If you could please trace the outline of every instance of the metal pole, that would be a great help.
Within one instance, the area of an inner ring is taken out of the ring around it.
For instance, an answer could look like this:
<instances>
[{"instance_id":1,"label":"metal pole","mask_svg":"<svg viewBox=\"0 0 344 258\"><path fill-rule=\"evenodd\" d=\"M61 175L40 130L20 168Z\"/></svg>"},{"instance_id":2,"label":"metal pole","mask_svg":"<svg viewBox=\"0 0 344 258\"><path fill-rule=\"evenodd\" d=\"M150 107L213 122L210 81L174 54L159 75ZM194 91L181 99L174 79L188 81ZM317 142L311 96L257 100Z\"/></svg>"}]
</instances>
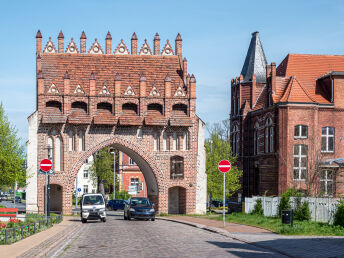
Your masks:
<instances>
[{"instance_id":1,"label":"metal pole","mask_svg":"<svg viewBox=\"0 0 344 258\"><path fill-rule=\"evenodd\" d=\"M45 219L47 219L47 174L45 171Z\"/></svg>"},{"instance_id":2,"label":"metal pole","mask_svg":"<svg viewBox=\"0 0 344 258\"><path fill-rule=\"evenodd\" d=\"M223 173L223 227L225 227L225 173Z\"/></svg>"},{"instance_id":3,"label":"metal pole","mask_svg":"<svg viewBox=\"0 0 344 258\"><path fill-rule=\"evenodd\" d=\"M116 198L115 193L116 179L116 162L115 151L113 152L114 158L114 171L113 186L113 199L116 199L115 196Z\"/></svg>"}]
</instances>

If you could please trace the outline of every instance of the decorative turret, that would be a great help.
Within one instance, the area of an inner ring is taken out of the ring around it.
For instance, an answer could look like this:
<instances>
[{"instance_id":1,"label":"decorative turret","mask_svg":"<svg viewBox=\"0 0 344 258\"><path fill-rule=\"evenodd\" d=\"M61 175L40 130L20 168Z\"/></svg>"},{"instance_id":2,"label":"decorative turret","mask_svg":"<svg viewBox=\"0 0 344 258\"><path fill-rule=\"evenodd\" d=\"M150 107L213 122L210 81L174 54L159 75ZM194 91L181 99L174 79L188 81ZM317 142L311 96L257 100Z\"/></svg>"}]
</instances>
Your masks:
<instances>
[{"instance_id":1,"label":"decorative turret","mask_svg":"<svg viewBox=\"0 0 344 258\"><path fill-rule=\"evenodd\" d=\"M42 36L40 30L38 30L36 36L36 52L37 54L42 52Z\"/></svg>"},{"instance_id":2,"label":"decorative turret","mask_svg":"<svg viewBox=\"0 0 344 258\"><path fill-rule=\"evenodd\" d=\"M181 57L182 53L182 39L180 33L178 33L178 34L175 41L175 51L176 55L180 55Z\"/></svg>"},{"instance_id":3,"label":"decorative turret","mask_svg":"<svg viewBox=\"0 0 344 258\"><path fill-rule=\"evenodd\" d=\"M106 54L111 54L112 46L112 38L110 32L108 32L106 36Z\"/></svg>"},{"instance_id":4,"label":"decorative turret","mask_svg":"<svg viewBox=\"0 0 344 258\"><path fill-rule=\"evenodd\" d=\"M61 30L58 36L58 53L63 53L64 51L64 36L62 30Z\"/></svg>"},{"instance_id":5,"label":"decorative turret","mask_svg":"<svg viewBox=\"0 0 344 258\"><path fill-rule=\"evenodd\" d=\"M86 53L86 39L87 39L84 31L82 31L82 33L80 37L80 53Z\"/></svg>"},{"instance_id":6,"label":"decorative turret","mask_svg":"<svg viewBox=\"0 0 344 258\"><path fill-rule=\"evenodd\" d=\"M158 33L157 32L154 38L154 55L159 55L160 53L160 38Z\"/></svg>"},{"instance_id":7,"label":"decorative turret","mask_svg":"<svg viewBox=\"0 0 344 258\"><path fill-rule=\"evenodd\" d=\"M135 32L134 32L131 39L131 53L132 55L136 55L137 53L137 37Z\"/></svg>"}]
</instances>

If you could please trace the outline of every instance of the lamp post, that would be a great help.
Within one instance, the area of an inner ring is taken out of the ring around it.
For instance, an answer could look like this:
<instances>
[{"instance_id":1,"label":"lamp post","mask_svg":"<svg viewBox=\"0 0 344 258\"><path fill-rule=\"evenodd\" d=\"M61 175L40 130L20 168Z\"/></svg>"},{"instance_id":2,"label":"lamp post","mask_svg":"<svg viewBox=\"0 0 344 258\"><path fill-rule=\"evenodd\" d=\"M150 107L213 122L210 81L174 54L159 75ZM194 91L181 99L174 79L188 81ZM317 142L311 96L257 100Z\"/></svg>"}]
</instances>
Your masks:
<instances>
[{"instance_id":1,"label":"lamp post","mask_svg":"<svg viewBox=\"0 0 344 258\"><path fill-rule=\"evenodd\" d=\"M116 154L114 150L109 153L113 154L114 158L114 170L113 185L113 201L115 198L115 193L116 177Z\"/></svg>"}]
</instances>

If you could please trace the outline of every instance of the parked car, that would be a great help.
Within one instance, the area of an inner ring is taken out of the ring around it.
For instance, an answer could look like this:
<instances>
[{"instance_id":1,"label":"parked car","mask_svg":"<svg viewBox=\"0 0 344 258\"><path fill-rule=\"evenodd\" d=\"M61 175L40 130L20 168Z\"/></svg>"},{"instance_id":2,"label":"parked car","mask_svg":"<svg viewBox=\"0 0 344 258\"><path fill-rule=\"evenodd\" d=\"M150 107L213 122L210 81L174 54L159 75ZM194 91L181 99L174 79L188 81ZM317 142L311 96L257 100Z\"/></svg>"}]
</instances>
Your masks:
<instances>
[{"instance_id":1,"label":"parked car","mask_svg":"<svg viewBox=\"0 0 344 258\"><path fill-rule=\"evenodd\" d=\"M102 194L85 194L82 196L81 207L81 212L80 212L82 223L86 223L88 219L89 220L96 220L100 219L101 221L106 222L106 218L105 203L104 198Z\"/></svg>"},{"instance_id":2,"label":"parked car","mask_svg":"<svg viewBox=\"0 0 344 258\"><path fill-rule=\"evenodd\" d=\"M142 197L131 197L126 204L124 210L124 220L130 220L131 218L144 219L149 220L150 218L153 222L155 219L155 215L154 204L152 204L149 200L149 199Z\"/></svg>"},{"instance_id":3,"label":"parked car","mask_svg":"<svg viewBox=\"0 0 344 258\"><path fill-rule=\"evenodd\" d=\"M218 207L222 207L223 206L223 202L218 200L212 200L211 205L211 207L216 207L214 208Z\"/></svg>"},{"instance_id":4,"label":"parked car","mask_svg":"<svg viewBox=\"0 0 344 258\"><path fill-rule=\"evenodd\" d=\"M22 201L21 197L17 196L16 196L12 199L12 203L16 202L17 203L22 203Z\"/></svg>"},{"instance_id":5,"label":"parked car","mask_svg":"<svg viewBox=\"0 0 344 258\"><path fill-rule=\"evenodd\" d=\"M120 199L114 199L116 200L112 200L108 201L107 208L109 208L111 210L124 210L125 204L126 204L126 200Z\"/></svg>"}]
</instances>

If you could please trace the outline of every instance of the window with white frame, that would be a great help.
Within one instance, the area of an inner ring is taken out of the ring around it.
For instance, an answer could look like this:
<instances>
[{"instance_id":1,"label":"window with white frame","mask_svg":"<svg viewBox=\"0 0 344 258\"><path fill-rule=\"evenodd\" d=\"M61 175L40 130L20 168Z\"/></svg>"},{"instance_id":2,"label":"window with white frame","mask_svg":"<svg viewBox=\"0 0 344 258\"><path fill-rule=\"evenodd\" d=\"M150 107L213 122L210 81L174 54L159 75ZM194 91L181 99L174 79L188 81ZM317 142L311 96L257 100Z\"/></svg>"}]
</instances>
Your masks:
<instances>
[{"instance_id":1,"label":"window with white frame","mask_svg":"<svg viewBox=\"0 0 344 258\"><path fill-rule=\"evenodd\" d=\"M333 127L322 127L321 136L322 136L321 147L321 151L324 152L334 152L334 137L335 131Z\"/></svg>"},{"instance_id":2,"label":"window with white frame","mask_svg":"<svg viewBox=\"0 0 344 258\"><path fill-rule=\"evenodd\" d=\"M163 135L163 150L166 151L168 150L168 136L166 132L164 130Z\"/></svg>"},{"instance_id":3,"label":"window with white frame","mask_svg":"<svg viewBox=\"0 0 344 258\"><path fill-rule=\"evenodd\" d=\"M322 170L320 174L320 188L322 193L326 196L332 196L333 194L333 177L334 173L333 170L329 170L325 169L326 170Z\"/></svg>"},{"instance_id":4,"label":"window with white frame","mask_svg":"<svg viewBox=\"0 0 344 258\"><path fill-rule=\"evenodd\" d=\"M83 193L88 193L88 185L83 185Z\"/></svg>"},{"instance_id":5,"label":"window with white frame","mask_svg":"<svg viewBox=\"0 0 344 258\"><path fill-rule=\"evenodd\" d=\"M83 177L84 179L88 179L88 170L85 169L83 172Z\"/></svg>"},{"instance_id":6,"label":"window with white frame","mask_svg":"<svg viewBox=\"0 0 344 258\"><path fill-rule=\"evenodd\" d=\"M171 179L175 179L179 178L180 179L184 178L184 158L180 156L172 156L170 160L170 177Z\"/></svg>"},{"instance_id":7,"label":"window with white frame","mask_svg":"<svg viewBox=\"0 0 344 258\"><path fill-rule=\"evenodd\" d=\"M177 134L175 131L173 134L173 143L172 150L175 151L177 150Z\"/></svg>"},{"instance_id":8,"label":"window with white frame","mask_svg":"<svg viewBox=\"0 0 344 258\"><path fill-rule=\"evenodd\" d=\"M265 127L264 135L265 137L264 145L265 147L265 151L266 153L271 152L273 152L273 133L272 120L273 119L269 118L266 120Z\"/></svg>"},{"instance_id":9,"label":"window with white frame","mask_svg":"<svg viewBox=\"0 0 344 258\"><path fill-rule=\"evenodd\" d=\"M307 164L308 146L306 145L301 144L298 144L294 145L294 163L293 167L294 173L294 180L306 180L307 176Z\"/></svg>"},{"instance_id":10,"label":"window with white frame","mask_svg":"<svg viewBox=\"0 0 344 258\"><path fill-rule=\"evenodd\" d=\"M73 151L75 150L74 141L74 133L71 129L68 134L69 138L69 144L68 148L69 146L69 151Z\"/></svg>"},{"instance_id":11,"label":"window with white frame","mask_svg":"<svg viewBox=\"0 0 344 258\"><path fill-rule=\"evenodd\" d=\"M130 185L133 186L140 184L139 183L139 178L133 178L133 176L130 180Z\"/></svg>"},{"instance_id":12,"label":"window with white frame","mask_svg":"<svg viewBox=\"0 0 344 258\"><path fill-rule=\"evenodd\" d=\"M183 132L183 151L187 150L188 149L187 146L188 138L187 140L188 136L187 132Z\"/></svg>"},{"instance_id":13,"label":"window with white frame","mask_svg":"<svg viewBox=\"0 0 344 258\"><path fill-rule=\"evenodd\" d=\"M85 139L83 131L79 131L78 134L78 150L80 151L84 151L85 149Z\"/></svg>"},{"instance_id":14,"label":"window with white frame","mask_svg":"<svg viewBox=\"0 0 344 258\"><path fill-rule=\"evenodd\" d=\"M130 156L129 158L129 165L136 165L136 164L132 158Z\"/></svg>"},{"instance_id":15,"label":"window with white frame","mask_svg":"<svg viewBox=\"0 0 344 258\"><path fill-rule=\"evenodd\" d=\"M142 128L138 128L137 131L137 138L141 138L139 139L143 138L143 132Z\"/></svg>"},{"instance_id":16,"label":"window with white frame","mask_svg":"<svg viewBox=\"0 0 344 258\"><path fill-rule=\"evenodd\" d=\"M154 144L153 149L155 151L159 151L160 149L160 133L158 132L154 132L153 136L154 140Z\"/></svg>"},{"instance_id":17,"label":"window with white frame","mask_svg":"<svg viewBox=\"0 0 344 258\"><path fill-rule=\"evenodd\" d=\"M61 143L62 145L60 137L56 137L55 140L55 163L54 161L55 165L55 171L61 171Z\"/></svg>"},{"instance_id":18,"label":"window with white frame","mask_svg":"<svg viewBox=\"0 0 344 258\"><path fill-rule=\"evenodd\" d=\"M239 147L239 130L238 125L236 125L233 127L232 138L232 151L233 155L234 155L238 154L239 150L238 151Z\"/></svg>"},{"instance_id":19,"label":"window with white frame","mask_svg":"<svg viewBox=\"0 0 344 258\"><path fill-rule=\"evenodd\" d=\"M254 129L254 155L260 154L259 153L259 125L260 124L256 123Z\"/></svg>"},{"instance_id":20,"label":"window with white frame","mask_svg":"<svg viewBox=\"0 0 344 258\"><path fill-rule=\"evenodd\" d=\"M295 139L302 138L307 138L308 136L308 126L304 125L296 125L294 128L294 137Z\"/></svg>"}]
</instances>

